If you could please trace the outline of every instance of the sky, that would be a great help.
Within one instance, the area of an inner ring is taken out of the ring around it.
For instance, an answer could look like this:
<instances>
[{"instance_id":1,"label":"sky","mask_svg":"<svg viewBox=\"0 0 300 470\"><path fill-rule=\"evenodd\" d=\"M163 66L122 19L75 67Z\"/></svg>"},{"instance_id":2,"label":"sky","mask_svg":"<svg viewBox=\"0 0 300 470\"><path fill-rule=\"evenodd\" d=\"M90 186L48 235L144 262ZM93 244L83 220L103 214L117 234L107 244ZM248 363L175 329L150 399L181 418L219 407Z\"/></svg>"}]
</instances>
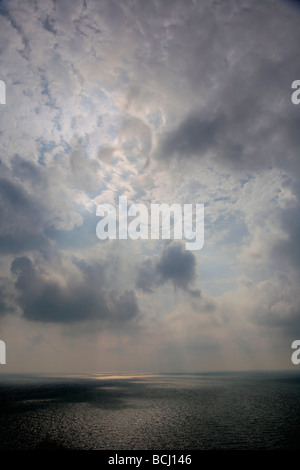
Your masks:
<instances>
[{"instance_id":1,"label":"sky","mask_svg":"<svg viewBox=\"0 0 300 470\"><path fill-rule=\"evenodd\" d=\"M6 84L6 104L0 104L0 338L6 345L6 365L0 365L0 372L98 373L120 371L150 372L267 369L293 369L291 343L300 337L300 216L300 107L292 103L292 82L300 79L300 13L297 2L274 0L48 0L0 1L0 78ZM117 206L120 196L126 196L129 204L142 204L149 209L152 204L204 204L204 244L201 250L187 250L183 239L98 239L96 206L107 203Z\"/></svg>"}]
</instances>

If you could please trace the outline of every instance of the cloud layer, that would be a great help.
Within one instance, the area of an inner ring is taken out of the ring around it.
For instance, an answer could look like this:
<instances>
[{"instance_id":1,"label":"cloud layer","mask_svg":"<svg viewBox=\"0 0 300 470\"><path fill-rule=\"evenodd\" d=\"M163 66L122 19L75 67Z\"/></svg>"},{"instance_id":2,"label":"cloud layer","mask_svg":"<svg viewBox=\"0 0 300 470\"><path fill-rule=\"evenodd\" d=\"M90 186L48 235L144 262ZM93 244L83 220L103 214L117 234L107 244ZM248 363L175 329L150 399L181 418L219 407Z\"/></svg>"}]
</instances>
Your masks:
<instances>
[{"instance_id":1,"label":"cloud layer","mask_svg":"<svg viewBox=\"0 0 300 470\"><path fill-rule=\"evenodd\" d=\"M269 1L157 0L26 1L4 0L0 5L1 78L6 84L6 105L0 105L0 222L0 338L10 346L9 370L141 369L180 370L291 367L290 346L300 331L298 284L300 280L299 219L300 202L299 183L300 108L291 103L291 83L299 78L300 15L295 2ZM180 241L150 240L99 240L96 235L96 205L106 203L117 204L120 195L126 195L129 203L205 204L205 240L203 250L189 252ZM62 360L59 366L48 358L52 346L59 350ZM78 358L78 343L85 354Z\"/></svg>"}]
</instances>

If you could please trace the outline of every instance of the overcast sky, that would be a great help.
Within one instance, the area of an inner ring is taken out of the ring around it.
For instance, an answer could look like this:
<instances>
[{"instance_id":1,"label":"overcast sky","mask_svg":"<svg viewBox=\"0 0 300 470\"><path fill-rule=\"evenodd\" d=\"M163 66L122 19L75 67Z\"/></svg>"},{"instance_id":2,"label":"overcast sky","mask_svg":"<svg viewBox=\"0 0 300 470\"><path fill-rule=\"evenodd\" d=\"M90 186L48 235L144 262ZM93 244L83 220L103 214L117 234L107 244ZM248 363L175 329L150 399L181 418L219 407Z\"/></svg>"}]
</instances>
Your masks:
<instances>
[{"instance_id":1,"label":"overcast sky","mask_svg":"<svg viewBox=\"0 0 300 470\"><path fill-rule=\"evenodd\" d=\"M6 104L0 104L1 167L0 171L0 339L6 342L7 364L0 371L81 372L138 371L142 372L296 368L291 362L291 341L300 338L300 185L300 107L291 103L292 81L300 79L300 13L296 3L273 0L52 0L5 0L0 2L1 78L6 84ZM102 203L117 204L121 195L128 197L128 203L151 203L205 204L204 245L200 251L187 251L181 240L98 240L96 206Z\"/></svg>"}]
</instances>

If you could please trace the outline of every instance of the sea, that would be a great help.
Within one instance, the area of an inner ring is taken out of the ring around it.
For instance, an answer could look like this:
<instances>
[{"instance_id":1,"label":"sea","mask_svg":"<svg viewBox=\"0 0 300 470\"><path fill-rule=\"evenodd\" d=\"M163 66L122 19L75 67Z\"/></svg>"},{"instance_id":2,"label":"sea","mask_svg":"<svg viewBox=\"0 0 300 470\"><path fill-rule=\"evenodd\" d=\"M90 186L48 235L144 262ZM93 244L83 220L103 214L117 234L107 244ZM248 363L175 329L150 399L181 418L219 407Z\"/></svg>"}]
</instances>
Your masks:
<instances>
[{"instance_id":1,"label":"sea","mask_svg":"<svg viewBox=\"0 0 300 470\"><path fill-rule=\"evenodd\" d=\"M137 374L105 374L62 376L0 374L0 450L170 450L300 450L300 371L283 371L269 372L250 372Z\"/></svg>"}]
</instances>

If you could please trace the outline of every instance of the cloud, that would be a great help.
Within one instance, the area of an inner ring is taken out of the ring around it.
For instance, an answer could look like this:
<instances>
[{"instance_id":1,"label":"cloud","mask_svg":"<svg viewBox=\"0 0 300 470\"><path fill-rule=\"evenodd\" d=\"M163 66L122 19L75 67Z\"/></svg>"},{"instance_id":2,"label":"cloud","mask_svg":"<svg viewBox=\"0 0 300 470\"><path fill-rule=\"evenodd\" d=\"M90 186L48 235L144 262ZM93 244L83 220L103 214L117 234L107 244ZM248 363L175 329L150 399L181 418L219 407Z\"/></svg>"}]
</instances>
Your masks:
<instances>
[{"instance_id":1,"label":"cloud","mask_svg":"<svg viewBox=\"0 0 300 470\"><path fill-rule=\"evenodd\" d=\"M22 185L18 184L7 178L1 178L0 183L0 216L1 220L0 235L0 251L6 253L13 252L11 253L21 252L22 250L41 249L45 248L48 243L41 227L40 222L43 212L42 206L24 189Z\"/></svg>"},{"instance_id":2,"label":"cloud","mask_svg":"<svg viewBox=\"0 0 300 470\"><path fill-rule=\"evenodd\" d=\"M172 157L183 158L196 156L200 156L217 145L217 139L221 137L220 132L224 125L224 118L220 117L210 118L195 114L187 117L173 132L169 132L162 140L162 144L160 150L162 158L167 160Z\"/></svg>"},{"instance_id":3,"label":"cloud","mask_svg":"<svg viewBox=\"0 0 300 470\"><path fill-rule=\"evenodd\" d=\"M179 288L185 291L189 291L194 296L199 296L200 292L197 290L190 290L189 286L195 282L197 275L196 269L197 265L196 256L190 251L186 251L184 247L181 243L172 242L165 245L161 255L156 259L146 259L141 265L138 272L137 281L137 287L145 292L152 293L153 289L167 282L171 282L175 288Z\"/></svg>"},{"instance_id":4,"label":"cloud","mask_svg":"<svg viewBox=\"0 0 300 470\"><path fill-rule=\"evenodd\" d=\"M137 288L142 290L145 292L149 293L153 293L154 290L157 286L156 272L155 265L153 259L147 259L142 262L138 270L138 272L136 284Z\"/></svg>"},{"instance_id":5,"label":"cloud","mask_svg":"<svg viewBox=\"0 0 300 470\"><path fill-rule=\"evenodd\" d=\"M157 272L163 282L172 281L175 287L179 287L183 289L187 289L188 285L196 279L196 258L194 254L189 251L185 251L182 244L171 244L165 246L161 256L156 265Z\"/></svg>"},{"instance_id":6,"label":"cloud","mask_svg":"<svg viewBox=\"0 0 300 470\"><path fill-rule=\"evenodd\" d=\"M229 113L228 104L221 104L217 112L213 113L208 110L194 110L188 114L176 125L162 133L159 139L157 147L151 156L155 159L164 163L169 163L173 160L182 160L186 162L193 160L200 161L206 156L216 164L236 170L259 171L272 167L276 167L284 170L300 172L300 168L298 158L300 118L290 106L284 111L285 117L284 121L279 115L273 115L270 110L261 109L260 98L252 97L250 92L240 102L231 104L232 108ZM282 154L288 154L289 159L283 159ZM255 101L257 101L257 106L255 109Z\"/></svg>"},{"instance_id":7,"label":"cloud","mask_svg":"<svg viewBox=\"0 0 300 470\"><path fill-rule=\"evenodd\" d=\"M97 173L99 166L96 160L89 160L85 157L83 152L83 148L77 138L73 138L71 142L71 147L70 162L72 171L75 181L77 187L85 191L90 194L99 192L101 185L101 181Z\"/></svg>"},{"instance_id":8,"label":"cloud","mask_svg":"<svg viewBox=\"0 0 300 470\"><path fill-rule=\"evenodd\" d=\"M182 67L187 72L181 74L181 85L188 98L179 112L174 105L157 139L157 146L152 155L155 160L169 164L181 160L185 162L187 168L193 160L202 166L204 155L209 159L210 163L231 170L257 171L274 167L299 173L299 110L291 104L291 83L298 73L295 58L297 54L295 35L299 38L299 30L296 31L297 16L292 17L292 11L277 2L272 3L274 8L268 15L267 27L263 27L264 5L256 6L247 2L238 5L231 1L228 10L213 2L208 2L203 5L203 10L195 12L194 21L191 15L186 18L183 25L171 28L174 37L181 38L182 59L176 61L178 67ZM175 63L174 40L167 51L169 62ZM277 21L290 25L278 35ZM239 16L239 22L235 24L233 11ZM200 30L196 18L205 24ZM232 22L232 28L226 28L227 21ZM229 10L233 15L229 20Z\"/></svg>"},{"instance_id":9,"label":"cloud","mask_svg":"<svg viewBox=\"0 0 300 470\"><path fill-rule=\"evenodd\" d=\"M0 7L1 79L6 82L7 104L1 107L0 249L1 253L0 306L1 326L10 325L15 357L21 357L18 344L25 328L29 338L42 338L30 359L41 371L53 344L60 344L73 368L74 349L64 347L65 332L72 332L87 347L85 332L95 330L103 357L111 367L118 368L121 342L125 368L132 366L125 352L144 365L148 357L151 370L157 353L157 364L177 365L187 350L194 368L199 367L199 357L218 368L220 359L228 351L234 365L239 351L257 351L257 367L263 355L259 345L267 339L275 352L278 338L285 342L288 334L298 331L299 239L299 108L291 103L291 82L299 78L299 17L296 10L277 0L256 2L231 0L227 2L183 0L115 1L111 0L31 1L3 0ZM201 252L187 252L180 243L166 243L160 254L157 241L114 240L100 243L95 234L97 219L94 206L104 203L115 204L119 195L126 195L133 203L205 203L205 244ZM125 335L136 325L141 327L129 346ZM201 294L198 288L198 271L201 258ZM241 287L240 276L252 280ZM215 343L220 355L212 359ZM39 364L39 351L47 351ZM141 355L135 352L139 341Z\"/></svg>"},{"instance_id":10,"label":"cloud","mask_svg":"<svg viewBox=\"0 0 300 470\"><path fill-rule=\"evenodd\" d=\"M243 301L248 303L247 312L246 314L248 318L255 326L260 326L256 333L271 339L275 335L282 338L288 338L288 343L290 346L290 340L299 337L300 331L300 314L299 303L300 299L298 286L299 284L299 278L295 277L292 272L288 272L277 270L272 277L256 284L252 282L244 283L236 292L236 297Z\"/></svg>"},{"instance_id":11,"label":"cloud","mask_svg":"<svg viewBox=\"0 0 300 470\"><path fill-rule=\"evenodd\" d=\"M300 249L299 245L300 229L299 215L300 207L300 192L297 183L293 180L289 180L285 186L290 189L294 197L284 209L280 213L279 221L283 234L283 236L273 244L271 253L273 258L283 267L286 269L293 268L300 274Z\"/></svg>"},{"instance_id":12,"label":"cloud","mask_svg":"<svg viewBox=\"0 0 300 470\"><path fill-rule=\"evenodd\" d=\"M76 259L74 264L79 270L80 277L76 279L70 276L62 281L46 272L34 264L27 256L14 258L10 269L16 278L15 285L18 295L18 302L26 319L46 323L71 323L92 320L99 320L105 325L123 324L133 319L139 314L139 310L135 293L129 290L120 293L108 288L108 282L105 275L105 265L97 263L89 265L82 261Z\"/></svg>"},{"instance_id":13,"label":"cloud","mask_svg":"<svg viewBox=\"0 0 300 470\"><path fill-rule=\"evenodd\" d=\"M7 280L1 276L0 281L0 318L8 313L12 313L11 301L9 293L7 289Z\"/></svg>"}]
</instances>

